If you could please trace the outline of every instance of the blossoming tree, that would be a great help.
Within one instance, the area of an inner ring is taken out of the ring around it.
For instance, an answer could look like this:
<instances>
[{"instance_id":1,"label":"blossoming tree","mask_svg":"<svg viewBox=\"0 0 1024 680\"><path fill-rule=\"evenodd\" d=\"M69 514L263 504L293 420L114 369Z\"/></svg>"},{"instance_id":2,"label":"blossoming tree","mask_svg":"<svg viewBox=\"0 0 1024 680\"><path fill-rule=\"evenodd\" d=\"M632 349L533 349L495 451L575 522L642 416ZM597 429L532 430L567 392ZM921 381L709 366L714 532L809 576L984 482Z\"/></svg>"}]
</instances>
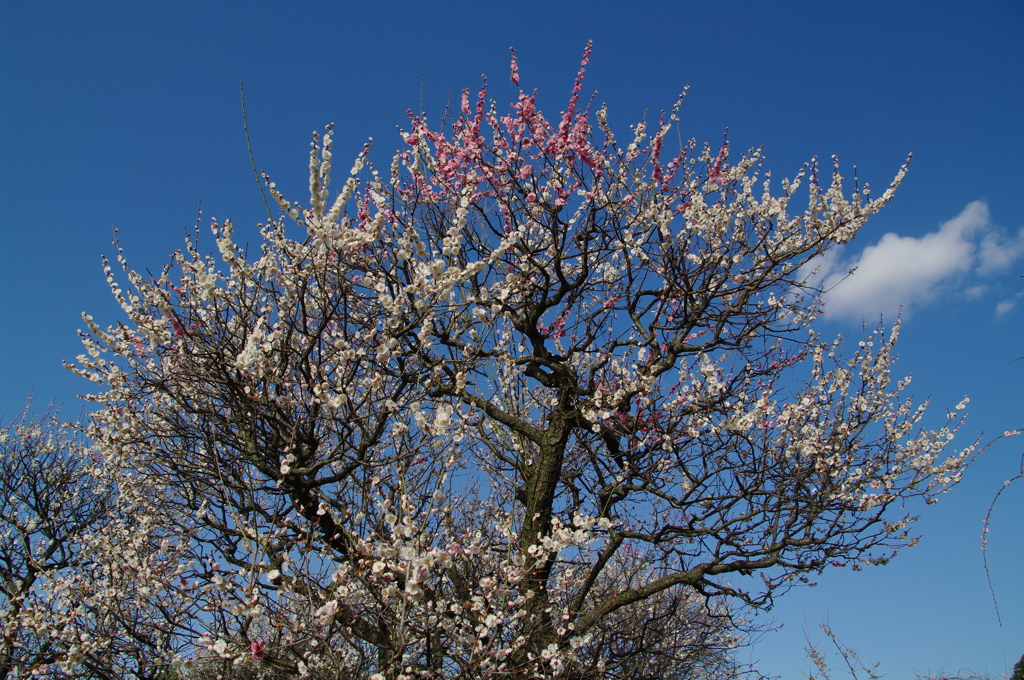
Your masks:
<instances>
[{"instance_id":1,"label":"blossoming tree","mask_svg":"<svg viewBox=\"0 0 1024 680\"><path fill-rule=\"evenodd\" d=\"M167 540L146 498L144 488L121 484L105 472L101 455L81 435L81 424L60 422L51 408L38 418L28 418L28 405L20 417L0 430L0 680L12 677L167 678L166 654L192 645L184 636L196 618L197 609L175 597L168 588L153 589L153 584L172 579L182 571L181 552Z\"/></svg>"},{"instance_id":2,"label":"blossoming tree","mask_svg":"<svg viewBox=\"0 0 1024 680\"><path fill-rule=\"evenodd\" d=\"M35 636L33 627L24 625L25 619L51 616L37 588L48 574L74 568L81 562L81 537L95 528L105 518L105 495L98 491L81 452L83 447L74 433L54 420L49 410L39 419L28 419L27 408L20 417L0 430L0 678L6 678L16 666L29 667L55 660L56 655L44 636Z\"/></svg>"},{"instance_id":3,"label":"blossoming tree","mask_svg":"<svg viewBox=\"0 0 1024 680\"><path fill-rule=\"evenodd\" d=\"M212 224L220 259L203 255L196 235L157 278L136 273L118 251L127 286L106 270L127 320L105 329L90 320L76 372L103 386L90 432L122 486L147 490L136 501L163 536L147 544L174 571L148 571L147 592L194 602L196 616L176 629L209 660L324 678L698 677L724 673L735 638L727 616L737 607L769 607L775 594L832 566L884 563L908 540L904 502L916 496L928 501L957 481L971 450L940 458L958 424L960 406L940 431L917 430L923 411L899 395L908 383L889 378L897 329L871 331L852 351L811 331L820 299L807 275L817 257L847 240L893 196L905 167L879 199L860 186L847 195L838 167L824 183L815 162L775 187L757 150L740 156L692 142L668 152L675 108L654 125L639 123L621 143L612 132L606 111L581 104L582 67L564 114L550 122L524 90L508 112L469 91L441 130L412 113L402 148L383 172L372 169L365 149L335 196L331 196L332 131L313 137L308 206L290 200L267 182L282 213L262 227L263 244L251 256L234 242L230 221ZM188 667L190 653L166 647L165 658Z\"/></svg>"}]
</instances>

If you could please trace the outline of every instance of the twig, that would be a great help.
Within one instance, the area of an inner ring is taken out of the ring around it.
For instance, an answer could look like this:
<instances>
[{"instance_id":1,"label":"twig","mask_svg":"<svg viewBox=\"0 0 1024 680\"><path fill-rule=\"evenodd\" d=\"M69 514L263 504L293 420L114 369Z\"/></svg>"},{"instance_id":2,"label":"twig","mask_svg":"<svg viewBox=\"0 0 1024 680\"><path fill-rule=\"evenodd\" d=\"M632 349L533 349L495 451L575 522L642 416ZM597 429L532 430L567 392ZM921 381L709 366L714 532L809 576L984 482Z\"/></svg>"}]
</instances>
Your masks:
<instances>
[{"instance_id":1,"label":"twig","mask_svg":"<svg viewBox=\"0 0 1024 680\"><path fill-rule=\"evenodd\" d=\"M1024 477L1024 453L1022 453L1021 470L1017 475L1005 481L1003 485L995 495L992 500L984 519L981 545L983 554L983 563L998 622L1001 628L1002 623L990 570L987 560L987 535L989 531L990 520L996 503L1003 492L1015 481ZM996 439L1013 436L1020 434L1021 430L1012 430L1007 432L1001 437Z\"/></svg>"},{"instance_id":2,"label":"twig","mask_svg":"<svg viewBox=\"0 0 1024 680\"><path fill-rule=\"evenodd\" d=\"M244 84L240 80L240 93L243 122L243 127L247 144L248 152L255 178L268 213L269 220L273 223L274 219L273 213L271 209L262 183L259 174L254 158L247 123L244 95Z\"/></svg>"}]
</instances>

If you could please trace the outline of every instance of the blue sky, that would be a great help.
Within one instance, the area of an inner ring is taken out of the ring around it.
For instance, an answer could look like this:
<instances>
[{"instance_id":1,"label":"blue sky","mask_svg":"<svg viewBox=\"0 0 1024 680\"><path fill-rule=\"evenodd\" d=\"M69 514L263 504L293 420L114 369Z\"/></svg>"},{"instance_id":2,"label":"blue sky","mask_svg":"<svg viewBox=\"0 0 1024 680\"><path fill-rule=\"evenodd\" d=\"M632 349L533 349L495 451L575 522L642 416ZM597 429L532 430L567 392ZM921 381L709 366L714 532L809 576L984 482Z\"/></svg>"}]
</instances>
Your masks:
<instances>
[{"instance_id":1,"label":"blue sky","mask_svg":"<svg viewBox=\"0 0 1024 680\"><path fill-rule=\"evenodd\" d=\"M335 157L354 156L371 135L377 164L386 165L408 108L423 106L436 122L451 94L490 76L492 94L502 106L515 95L508 79L509 46L516 46L523 86L539 88L540 107L550 114L564 107L585 43L595 41L585 89L610 106L610 121L618 130L672 105L683 86L691 85L681 116L682 136L717 143L727 127L734 150L761 145L776 177L793 175L810 157L837 154L845 169L881 190L913 151L910 173L893 203L823 267L825 277L860 268L831 294L822 333L861 336L860 321L905 306L898 373L913 373L912 394L932 400L932 425L966 394L972 398L961 446L1024 424L1024 342L1024 3L651 3L514 3L0 2L0 372L0 412L8 422L34 391L38 408L55 399L73 416L86 385L60 366L81 352L76 335L82 310L109 324L119 317L99 267L116 225L132 266L157 271L180 244L201 200L204 219L230 217L252 239L262 209L245 146L237 92L243 82L256 162L293 196L304 190L310 134L330 122L336 123ZM806 667L804 632L827 620L842 640L895 679L940 668L1004 672L1024 653L1024 482L1005 493L993 519L989 559L1003 624L997 621L981 562L980 525L993 494L1020 469L1024 436L993 445L940 504L920 510L922 542L882 568L825 572L816 588L796 590L780 598L771 618L784 629L767 635L742 658L760 659L762 671L796 679Z\"/></svg>"}]
</instances>

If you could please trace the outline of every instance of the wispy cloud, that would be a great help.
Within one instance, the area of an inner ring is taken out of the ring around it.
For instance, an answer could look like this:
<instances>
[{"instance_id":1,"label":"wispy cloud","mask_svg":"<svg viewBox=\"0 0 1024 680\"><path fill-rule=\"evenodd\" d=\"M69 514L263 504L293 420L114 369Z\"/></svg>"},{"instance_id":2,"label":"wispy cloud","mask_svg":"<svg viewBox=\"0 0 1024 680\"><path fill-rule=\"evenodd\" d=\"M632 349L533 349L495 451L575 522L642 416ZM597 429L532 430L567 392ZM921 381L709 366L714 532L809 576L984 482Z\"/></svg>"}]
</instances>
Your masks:
<instances>
[{"instance_id":1,"label":"wispy cloud","mask_svg":"<svg viewBox=\"0 0 1024 680\"><path fill-rule=\"evenodd\" d=\"M1014 308L1019 300L1024 296L1024 291L1022 291L1013 296L998 303L996 307L996 314L1000 317L1004 315Z\"/></svg>"},{"instance_id":2,"label":"wispy cloud","mask_svg":"<svg viewBox=\"0 0 1024 680\"><path fill-rule=\"evenodd\" d=\"M1015 236L1008 236L1004 230L991 224L988 207L982 200L971 203L956 217L942 224L939 229L918 238L887 233L876 244L867 246L857 257L843 260L841 252L833 252L819 263L819 276L827 289L825 314L829 317L855 319L894 315L902 308L907 311L926 305L941 295L958 294L968 298L980 298L989 288L977 281L977 276L991 276L1003 272L1024 254L1024 228ZM997 313L1003 315L1016 303L1017 297L1000 303Z\"/></svg>"}]
</instances>

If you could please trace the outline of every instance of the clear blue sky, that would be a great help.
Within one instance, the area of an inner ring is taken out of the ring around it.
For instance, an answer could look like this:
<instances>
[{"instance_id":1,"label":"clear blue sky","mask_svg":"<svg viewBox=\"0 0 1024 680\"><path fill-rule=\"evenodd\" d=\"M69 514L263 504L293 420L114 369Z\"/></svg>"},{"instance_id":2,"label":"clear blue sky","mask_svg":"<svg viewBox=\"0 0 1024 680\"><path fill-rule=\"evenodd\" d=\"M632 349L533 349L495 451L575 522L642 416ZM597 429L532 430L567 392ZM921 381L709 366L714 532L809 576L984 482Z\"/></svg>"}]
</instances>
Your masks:
<instances>
[{"instance_id":1,"label":"clear blue sky","mask_svg":"<svg viewBox=\"0 0 1024 680\"><path fill-rule=\"evenodd\" d=\"M336 122L336 159L355 155L368 135L375 138L374 159L385 167L407 110L421 105L436 122L450 94L478 86L484 72L500 105L514 97L508 78L509 45L517 47L523 86L540 88L540 105L548 114L562 110L587 39L596 45L584 91L595 91L621 134L644 114L671 106L684 84L692 85L682 112L682 135L717 143L726 127L734 149L762 146L776 177L794 174L809 157L834 154L880 190L911 151L915 154L909 176L892 204L830 265L835 272L859 263L860 273L835 292L822 333L860 335L860 317L875 319L898 298L906 305L899 372L914 374L913 395L933 400L932 424L967 393L972 400L960 445L1024 425L1024 360L1024 300L1024 3L712 3L506 2L500 3L0 2L0 291L0 412L10 421L33 390L39 406L52 399L77 414L75 396L89 388L60 366L81 352L76 335L82 310L109 324L119 317L100 272L100 253L111 253L111 226L117 226L132 266L157 271L179 245L201 199L204 219L231 217L239 227L260 221L262 209L242 134L237 84L245 82L249 123L258 164L295 197L304 191L310 132ZM1010 488L994 516L989 557L1003 621L998 624L981 563L980 525L991 496L1019 469L1024 436L995 445L939 505L925 509L916 530L925 538L886 567L824 573L818 587L787 593L771 615L785 629L768 635L742 658L760 659L762 670L795 679L805 667L804 630L827 620L841 639L894 678L911 678L916 669L1004 672L1024 651L1024 485Z\"/></svg>"}]
</instances>

